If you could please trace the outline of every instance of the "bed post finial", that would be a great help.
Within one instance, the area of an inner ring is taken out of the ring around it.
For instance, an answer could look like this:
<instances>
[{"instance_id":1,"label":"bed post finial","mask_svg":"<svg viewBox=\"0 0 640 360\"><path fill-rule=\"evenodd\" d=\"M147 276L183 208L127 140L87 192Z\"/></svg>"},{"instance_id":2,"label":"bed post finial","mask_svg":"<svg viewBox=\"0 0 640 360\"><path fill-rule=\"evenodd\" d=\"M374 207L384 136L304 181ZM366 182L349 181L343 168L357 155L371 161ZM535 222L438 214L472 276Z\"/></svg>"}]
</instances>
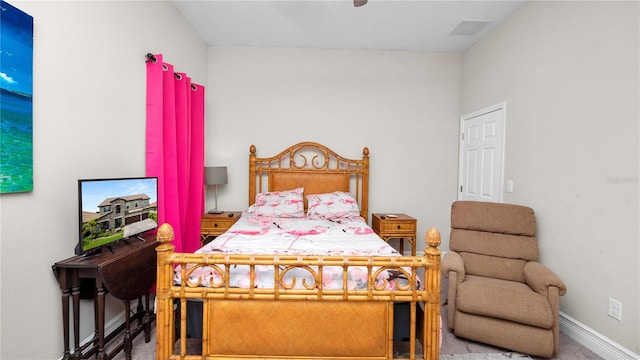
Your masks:
<instances>
[{"instance_id":1,"label":"bed post finial","mask_svg":"<svg viewBox=\"0 0 640 360\"><path fill-rule=\"evenodd\" d=\"M368 147L364 147L361 166L362 176L360 181L362 194L361 195L361 210L360 215L368 222L368 201L369 187L368 189L369 181L369 151Z\"/></svg>"},{"instance_id":2,"label":"bed post finial","mask_svg":"<svg viewBox=\"0 0 640 360\"><path fill-rule=\"evenodd\" d=\"M256 164L256 148L254 144L250 145L249 166L249 179L248 204L251 205L254 203L255 197L257 193L256 184L257 177L259 176L256 171L257 171Z\"/></svg>"},{"instance_id":3,"label":"bed post finial","mask_svg":"<svg viewBox=\"0 0 640 360\"><path fill-rule=\"evenodd\" d=\"M170 243L174 238L174 232L173 228L170 224L166 223L163 223L159 228L157 232L157 241L161 243L161 244Z\"/></svg>"},{"instance_id":4,"label":"bed post finial","mask_svg":"<svg viewBox=\"0 0 640 360\"><path fill-rule=\"evenodd\" d=\"M425 241L428 246L428 250L435 250L439 252L440 251L436 249L441 243L441 236L438 230L434 227L430 227L427 231L425 238Z\"/></svg>"}]
</instances>

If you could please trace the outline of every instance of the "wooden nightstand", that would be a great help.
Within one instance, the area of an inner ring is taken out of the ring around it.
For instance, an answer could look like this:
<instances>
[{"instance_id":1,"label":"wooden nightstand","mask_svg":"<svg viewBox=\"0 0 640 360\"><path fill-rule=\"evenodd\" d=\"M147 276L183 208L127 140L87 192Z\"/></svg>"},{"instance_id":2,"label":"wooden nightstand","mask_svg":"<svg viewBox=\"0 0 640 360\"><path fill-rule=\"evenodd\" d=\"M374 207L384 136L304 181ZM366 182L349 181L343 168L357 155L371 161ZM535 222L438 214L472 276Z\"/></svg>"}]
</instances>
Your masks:
<instances>
[{"instance_id":1,"label":"wooden nightstand","mask_svg":"<svg viewBox=\"0 0 640 360\"><path fill-rule=\"evenodd\" d=\"M388 242L391 238L396 238L400 239L400 247L399 251L403 256L404 246L404 240L407 239L410 243L412 256L416 256L417 220L405 214L375 213L377 214L372 214L372 228L382 239Z\"/></svg>"},{"instance_id":2,"label":"wooden nightstand","mask_svg":"<svg viewBox=\"0 0 640 360\"><path fill-rule=\"evenodd\" d=\"M219 214L203 214L201 218L201 246L203 246L217 236L221 235L231 227L240 217L242 213L241 211L226 211Z\"/></svg>"}]
</instances>

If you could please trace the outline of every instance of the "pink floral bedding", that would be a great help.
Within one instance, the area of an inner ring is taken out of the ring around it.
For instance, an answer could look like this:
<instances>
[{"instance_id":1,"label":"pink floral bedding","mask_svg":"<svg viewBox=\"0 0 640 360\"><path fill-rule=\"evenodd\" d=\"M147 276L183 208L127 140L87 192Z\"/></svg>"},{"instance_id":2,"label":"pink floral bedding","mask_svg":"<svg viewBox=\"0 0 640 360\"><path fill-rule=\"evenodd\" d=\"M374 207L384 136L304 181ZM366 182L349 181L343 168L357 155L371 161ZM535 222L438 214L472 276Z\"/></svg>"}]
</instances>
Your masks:
<instances>
[{"instance_id":1,"label":"pink floral bedding","mask_svg":"<svg viewBox=\"0 0 640 360\"><path fill-rule=\"evenodd\" d=\"M251 215L246 211L237 222L227 231L200 249L195 253L228 254L307 255L340 256L401 256L398 252L386 242L379 238L369 225L360 217L331 220L321 219L270 217ZM190 283L198 282L205 287L220 283L221 274L208 267L200 267L190 274ZM343 289L342 267L323 267L322 287L326 289ZM382 272L377 280L389 290L397 286L407 286L406 278L393 269ZM273 288L274 278L272 266L256 266L255 288ZM350 289L361 289L367 286L367 268L350 267L347 286ZM249 266L239 266L232 267L230 274L230 287L249 287ZM286 273L289 280L295 278L296 287L302 286L302 282L313 283L313 278L307 270L295 269ZM175 281L179 282L180 269L177 267Z\"/></svg>"}]
</instances>

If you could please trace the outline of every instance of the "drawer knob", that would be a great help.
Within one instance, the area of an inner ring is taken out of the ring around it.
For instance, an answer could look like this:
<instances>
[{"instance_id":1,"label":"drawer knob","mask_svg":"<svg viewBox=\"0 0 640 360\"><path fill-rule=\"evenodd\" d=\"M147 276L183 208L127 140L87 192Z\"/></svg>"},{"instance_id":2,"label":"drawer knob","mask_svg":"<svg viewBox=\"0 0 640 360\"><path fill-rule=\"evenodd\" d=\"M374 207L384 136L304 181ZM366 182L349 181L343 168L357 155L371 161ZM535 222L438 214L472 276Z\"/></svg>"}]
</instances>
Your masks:
<instances>
[{"instance_id":1,"label":"drawer knob","mask_svg":"<svg viewBox=\"0 0 640 360\"><path fill-rule=\"evenodd\" d=\"M218 227L218 224L216 223L215 222L214 227Z\"/></svg>"},{"instance_id":2,"label":"drawer knob","mask_svg":"<svg viewBox=\"0 0 640 360\"><path fill-rule=\"evenodd\" d=\"M399 225L397 225L397 229L401 229L401 226Z\"/></svg>"}]
</instances>

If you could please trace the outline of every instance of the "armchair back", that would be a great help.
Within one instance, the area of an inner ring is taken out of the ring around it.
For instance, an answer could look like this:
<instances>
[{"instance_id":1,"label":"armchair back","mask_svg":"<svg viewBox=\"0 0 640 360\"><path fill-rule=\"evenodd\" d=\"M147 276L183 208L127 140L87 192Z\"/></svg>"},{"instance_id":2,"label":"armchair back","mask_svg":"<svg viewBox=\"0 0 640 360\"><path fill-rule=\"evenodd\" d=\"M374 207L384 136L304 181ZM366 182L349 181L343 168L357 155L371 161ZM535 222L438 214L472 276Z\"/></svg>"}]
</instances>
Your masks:
<instances>
[{"instance_id":1,"label":"armchair back","mask_svg":"<svg viewBox=\"0 0 640 360\"><path fill-rule=\"evenodd\" d=\"M536 221L533 209L523 206L510 204L468 201L457 201L452 204L451 219L450 250L458 252L464 260L466 274L475 275L513 281L524 282L524 267L527 261L538 261L538 246L536 237Z\"/></svg>"}]
</instances>

